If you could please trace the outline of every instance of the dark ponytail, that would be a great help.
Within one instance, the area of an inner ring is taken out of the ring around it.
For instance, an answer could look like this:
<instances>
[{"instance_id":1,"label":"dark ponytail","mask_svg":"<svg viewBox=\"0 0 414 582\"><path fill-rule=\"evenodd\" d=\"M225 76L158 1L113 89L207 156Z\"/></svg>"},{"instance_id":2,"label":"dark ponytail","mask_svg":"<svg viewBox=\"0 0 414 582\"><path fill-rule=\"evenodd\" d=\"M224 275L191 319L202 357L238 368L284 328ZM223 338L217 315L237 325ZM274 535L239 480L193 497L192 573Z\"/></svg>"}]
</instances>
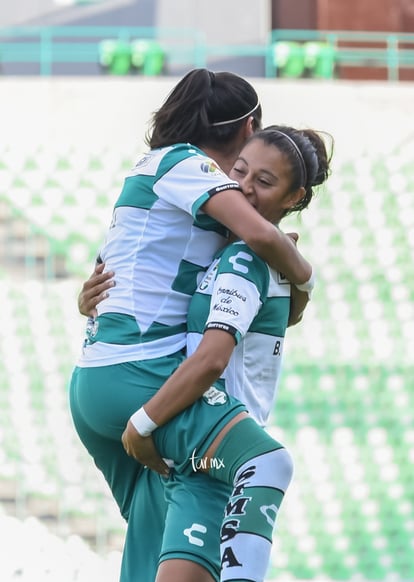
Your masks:
<instances>
[{"instance_id":1,"label":"dark ponytail","mask_svg":"<svg viewBox=\"0 0 414 582\"><path fill-rule=\"evenodd\" d=\"M198 146L220 147L228 143L235 138L243 122L251 113L255 122L255 129L259 128L261 123L261 109L256 91L246 80L232 73L224 72L214 73L205 69L195 69L186 74L173 89L159 110L153 114L150 130L146 137L146 142L152 149L185 142Z\"/></svg>"}]
</instances>

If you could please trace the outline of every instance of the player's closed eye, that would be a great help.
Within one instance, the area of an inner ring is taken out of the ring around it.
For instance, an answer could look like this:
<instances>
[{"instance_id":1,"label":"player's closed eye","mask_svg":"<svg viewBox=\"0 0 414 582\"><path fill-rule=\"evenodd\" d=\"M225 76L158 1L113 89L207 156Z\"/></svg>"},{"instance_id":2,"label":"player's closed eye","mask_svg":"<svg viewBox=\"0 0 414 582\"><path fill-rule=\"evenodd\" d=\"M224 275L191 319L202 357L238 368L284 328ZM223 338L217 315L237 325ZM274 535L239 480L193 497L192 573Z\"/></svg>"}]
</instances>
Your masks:
<instances>
[{"instance_id":1,"label":"player's closed eye","mask_svg":"<svg viewBox=\"0 0 414 582\"><path fill-rule=\"evenodd\" d=\"M244 176L246 173L247 172L243 169L239 167L234 166L232 169L232 172L240 176Z\"/></svg>"},{"instance_id":2,"label":"player's closed eye","mask_svg":"<svg viewBox=\"0 0 414 582\"><path fill-rule=\"evenodd\" d=\"M260 184L266 187L271 187L274 185L268 180L263 178L259 178L258 181Z\"/></svg>"}]
</instances>

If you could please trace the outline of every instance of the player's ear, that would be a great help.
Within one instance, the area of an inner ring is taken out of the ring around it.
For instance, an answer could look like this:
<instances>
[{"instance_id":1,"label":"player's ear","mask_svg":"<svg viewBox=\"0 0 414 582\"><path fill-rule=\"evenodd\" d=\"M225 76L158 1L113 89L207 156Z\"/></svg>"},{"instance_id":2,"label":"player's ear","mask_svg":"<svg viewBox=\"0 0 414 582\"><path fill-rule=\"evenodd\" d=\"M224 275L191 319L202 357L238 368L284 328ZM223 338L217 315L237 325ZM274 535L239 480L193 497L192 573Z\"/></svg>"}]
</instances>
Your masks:
<instances>
[{"instance_id":1,"label":"player's ear","mask_svg":"<svg viewBox=\"0 0 414 582\"><path fill-rule=\"evenodd\" d=\"M255 132L256 131L255 126L255 121L253 116L250 116L246 121L245 127L245 131L246 139L247 139L252 136Z\"/></svg>"},{"instance_id":2,"label":"player's ear","mask_svg":"<svg viewBox=\"0 0 414 582\"><path fill-rule=\"evenodd\" d=\"M286 206L285 204L286 209L290 209L297 205L305 196L306 192L305 188L303 186L293 191L289 192L286 199Z\"/></svg>"}]
</instances>

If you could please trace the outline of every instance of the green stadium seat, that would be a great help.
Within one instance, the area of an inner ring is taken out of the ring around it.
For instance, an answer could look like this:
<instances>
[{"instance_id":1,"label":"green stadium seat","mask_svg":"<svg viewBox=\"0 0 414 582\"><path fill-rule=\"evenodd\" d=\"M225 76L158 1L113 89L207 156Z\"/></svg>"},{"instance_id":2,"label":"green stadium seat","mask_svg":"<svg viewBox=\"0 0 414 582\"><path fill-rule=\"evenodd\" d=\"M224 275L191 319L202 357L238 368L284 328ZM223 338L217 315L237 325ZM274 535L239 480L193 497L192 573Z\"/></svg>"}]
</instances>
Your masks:
<instances>
[{"instance_id":1,"label":"green stadium seat","mask_svg":"<svg viewBox=\"0 0 414 582\"><path fill-rule=\"evenodd\" d=\"M303 45L299 43L291 41L278 41L273 46L273 61L277 72L277 76L289 78L298 78L303 76L305 69L305 58Z\"/></svg>"},{"instance_id":2,"label":"green stadium seat","mask_svg":"<svg viewBox=\"0 0 414 582\"><path fill-rule=\"evenodd\" d=\"M414 379L412 356L414 352L414 292L412 270L414 199L411 193L414 182L412 153L404 147L402 157L373 152L337 162L332 181L315 199L315 206L299 218L287 217L284 230L299 230L301 247L314 263L318 282L301 325L288 329L285 346L286 356L270 432L293 451L296 475L280 512L268 580L340 580L394 582L413 580L413 529L412 468L414 461L414 397L411 389ZM74 278L17 282L3 276L0 282L3 332L0 336L0 483L15 493L12 502L24 516L30 507L46 508L48 499L61 498L59 526L100 529L102 546L108 547L112 535L122 537L123 524L107 489L74 434L67 408L67 382L81 344L84 323L76 312L76 298L82 279L88 277L126 170L133 164L114 149L86 153L73 145L52 155L41 148L21 156L3 145L0 157L0 207L9 238L8 250L18 234L29 249L35 234L43 233L47 253L62 252L67 270ZM25 422L33 438L25 453L16 428ZM85 512L78 513L76 505L81 504ZM24 475L25 487L17 488Z\"/></svg>"},{"instance_id":3,"label":"green stadium seat","mask_svg":"<svg viewBox=\"0 0 414 582\"><path fill-rule=\"evenodd\" d=\"M334 47L328 43L320 42L306 42L304 45L304 65L311 77L318 78L331 79L334 77L336 52Z\"/></svg>"},{"instance_id":4,"label":"green stadium seat","mask_svg":"<svg viewBox=\"0 0 414 582\"><path fill-rule=\"evenodd\" d=\"M130 73L131 67L131 53L132 55L131 47L129 42L117 39L107 39L102 41L99 46L99 63L102 69L114 75L125 75Z\"/></svg>"},{"instance_id":5,"label":"green stadium seat","mask_svg":"<svg viewBox=\"0 0 414 582\"><path fill-rule=\"evenodd\" d=\"M131 57L132 67L146 76L156 76L161 74L165 71L166 57L165 52L159 43L153 40L143 39L133 40L131 44Z\"/></svg>"}]
</instances>

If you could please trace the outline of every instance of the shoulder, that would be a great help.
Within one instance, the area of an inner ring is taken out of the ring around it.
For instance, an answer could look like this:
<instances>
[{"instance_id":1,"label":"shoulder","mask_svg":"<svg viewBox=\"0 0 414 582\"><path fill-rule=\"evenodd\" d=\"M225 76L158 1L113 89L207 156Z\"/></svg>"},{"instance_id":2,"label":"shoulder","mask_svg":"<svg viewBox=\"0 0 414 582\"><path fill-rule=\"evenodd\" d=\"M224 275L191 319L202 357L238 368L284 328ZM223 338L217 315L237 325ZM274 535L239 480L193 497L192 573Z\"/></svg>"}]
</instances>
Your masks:
<instances>
[{"instance_id":1,"label":"shoulder","mask_svg":"<svg viewBox=\"0 0 414 582\"><path fill-rule=\"evenodd\" d=\"M232 273L242 277L262 286L268 285L270 276L267 264L251 249L242 241L229 244L221 254L218 266L218 273Z\"/></svg>"},{"instance_id":2,"label":"shoulder","mask_svg":"<svg viewBox=\"0 0 414 582\"><path fill-rule=\"evenodd\" d=\"M267 269L267 265L247 244L242 241L238 241L229 244L225 247L220 256L220 266L229 265L236 271L241 270L243 271L252 267L257 268Z\"/></svg>"}]
</instances>

